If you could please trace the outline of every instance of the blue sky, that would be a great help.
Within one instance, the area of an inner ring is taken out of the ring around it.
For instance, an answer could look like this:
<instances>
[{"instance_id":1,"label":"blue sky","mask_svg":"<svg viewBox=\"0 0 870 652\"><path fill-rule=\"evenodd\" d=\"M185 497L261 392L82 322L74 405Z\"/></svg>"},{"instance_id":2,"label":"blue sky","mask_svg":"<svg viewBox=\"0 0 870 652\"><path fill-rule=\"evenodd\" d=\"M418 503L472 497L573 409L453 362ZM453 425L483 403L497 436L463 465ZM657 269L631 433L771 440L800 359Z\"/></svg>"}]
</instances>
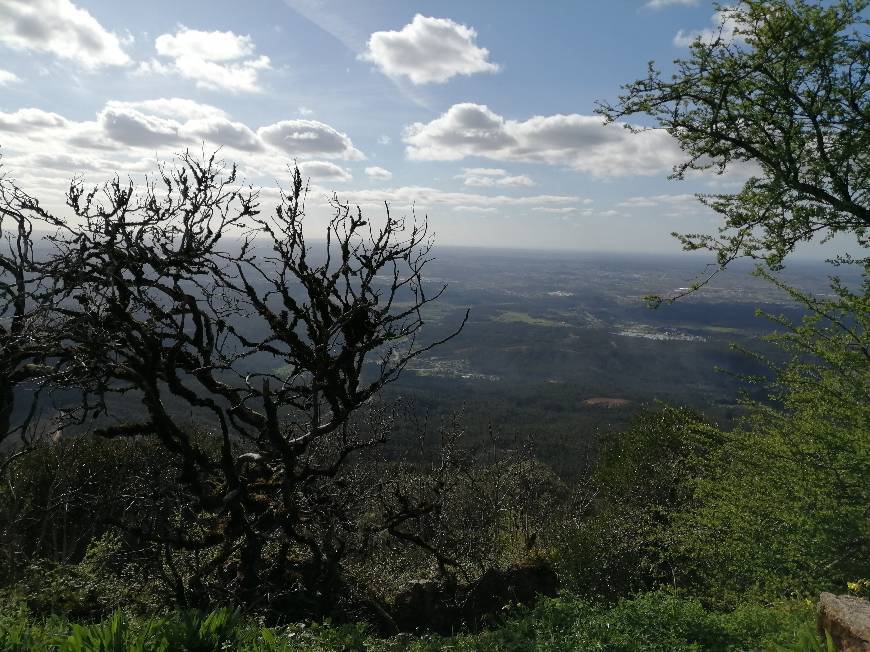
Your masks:
<instances>
[{"instance_id":1,"label":"blue sky","mask_svg":"<svg viewBox=\"0 0 870 652\"><path fill-rule=\"evenodd\" d=\"M63 186L75 172L96 183L116 170L137 177L152 171L155 163L189 147L221 148L223 158L238 162L248 182L264 186L263 202L269 204L290 160L296 160L311 179L310 229L322 226L330 192L377 213L388 200L395 210L426 212L440 243L485 246L665 252L680 250L670 231L712 231L717 222L691 194L736 188L749 170L676 182L666 178L679 153L668 135L657 130L636 137L616 126L605 127L593 112L595 100L614 100L621 84L642 75L650 59L668 68L672 59L688 54L687 44L696 33L713 26L714 8L707 0L595 0L564 2L430 2L306 0L210 1L3 0L0 4L0 136L5 171L60 211Z\"/></svg>"}]
</instances>

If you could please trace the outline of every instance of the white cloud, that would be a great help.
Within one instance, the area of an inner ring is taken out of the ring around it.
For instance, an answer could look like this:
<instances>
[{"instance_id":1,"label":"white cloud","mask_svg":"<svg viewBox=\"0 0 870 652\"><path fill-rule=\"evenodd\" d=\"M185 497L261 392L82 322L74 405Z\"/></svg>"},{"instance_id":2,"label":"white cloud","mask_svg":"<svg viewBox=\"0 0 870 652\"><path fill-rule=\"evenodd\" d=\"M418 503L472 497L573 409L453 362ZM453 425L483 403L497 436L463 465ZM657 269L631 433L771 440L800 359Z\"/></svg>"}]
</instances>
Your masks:
<instances>
[{"instance_id":1,"label":"white cloud","mask_svg":"<svg viewBox=\"0 0 870 652\"><path fill-rule=\"evenodd\" d=\"M303 117L307 117L314 114L313 110L307 107L303 106L299 106L297 110L298 114Z\"/></svg>"},{"instance_id":2,"label":"white cloud","mask_svg":"<svg viewBox=\"0 0 870 652\"><path fill-rule=\"evenodd\" d=\"M477 32L472 28L445 18L425 17L417 13L410 24L397 31L384 31L374 32L369 39L367 51L358 57L362 60L373 62L385 75L392 77L407 77L413 84L442 83L457 75L470 75L482 72L498 72L499 66L487 60L489 51L476 45Z\"/></svg>"},{"instance_id":3,"label":"white cloud","mask_svg":"<svg viewBox=\"0 0 870 652\"><path fill-rule=\"evenodd\" d=\"M464 186L475 187L491 187L495 186L510 187L528 187L536 185L534 181L527 175L509 175L506 170L490 168L463 168L463 173L456 177L463 179Z\"/></svg>"},{"instance_id":4,"label":"white cloud","mask_svg":"<svg viewBox=\"0 0 870 652\"><path fill-rule=\"evenodd\" d=\"M689 205L698 206L697 198L691 194L677 194L672 195L637 196L631 197L619 202L618 206L626 208L642 208L666 205L673 206L685 206Z\"/></svg>"},{"instance_id":5,"label":"white cloud","mask_svg":"<svg viewBox=\"0 0 870 652\"><path fill-rule=\"evenodd\" d=\"M640 196L630 197L616 204L617 207L632 212L642 212L659 216L680 218L711 215L712 211L700 202L694 194L680 194L664 195Z\"/></svg>"},{"instance_id":6,"label":"white cloud","mask_svg":"<svg viewBox=\"0 0 870 652\"><path fill-rule=\"evenodd\" d=\"M251 129L242 123L231 121L224 111L216 107L181 98L160 98L148 100L130 102L122 101L109 101L98 115L96 129L87 127L79 130L77 142L98 147L109 147L107 143L100 143L103 136L123 145L156 148L165 145L195 144L202 143L253 152L264 150L264 144Z\"/></svg>"},{"instance_id":7,"label":"white cloud","mask_svg":"<svg viewBox=\"0 0 870 652\"><path fill-rule=\"evenodd\" d=\"M388 170L384 168L377 166L371 166L365 168L365 174L370 178L374 180L388 180L392 178L393 174Z\"/></svg>"},{"instance_id":8,"label":"white cloud","mask_svg":"<svg viewBox=\"0 0 870 652\"><path fill-rule=\"evenodd\" d=\"M462 207L481 207L485 208L517 206L521 207L532 206L560 206L584 202L582 198L570 195L536 195L524 196L488 195L465 192L453 192L420 186L403 186L379 190L350 190L342 192L342 199L354 205L370 208L378 208L386 201L398 208L404 209L414 206L423 210L437 206Z\"/></svg>"},{"instance_id":9,"label":"white cloud","mask_svg":"<svg viewBox=\"0 0 870 652\"><path fill-rule=\"evenodd\" d=\"M84 155L63 153L51 154L38 153L29 155L23 158L16 159L16 165L24 164L29 167L40 169L58 170L69 176L73 174L88 171L98 171L111 168L114 164L110 161Z\"/></svg>"},{"instance_id":10,"label":"white cloud","mask_svg":"<svg viewBox=\"0 0 870 652\"><path fill-rule=\"evenodd\" d=\"M136 147L153 148L178 143L180 139L179 130L181 125L176 121L156 116L144 114L134 109L125 109L117 107L108 106L98 114L98 122L107 137L121 144Z\"/></svg>"},{"instance_id":11,"label":"white cloud","mask_svg":"<svg viewBox=\"0 0 870 652\"><path fill-rule=\"evenodd\" d=\"M29 132L33 130L54 129L66 127L69 123L66 119L55 113L47 112L34 108L24 108L11 113L0 112L0 132Z\"/></svg>"},{"instance_id":12,"label":"white cloud","mask_svg":"<svg viewBox=\"0 0 870 652\"><path fill-rule=\"evenodd\" d=\"M351 139L345 134L319 121L299 119L282 121L259 129L257 133L262 140L289 155L301 157L312 156L322 156L328 158L342 158L350 160L360 160L365 158L363 154L353 146Z\"/></svg>"},{"instance_id":13,"label":"white cloud","mask_svg":"<svg viewBox=\"0 0 870 652\"><path fill-rule=\"evenodd\" d=\"M7 84L20 82L21 80L17 75L9 71L4 70L0 68L0 86L7 85Z\"/></svg>"},{"instance_id":14,"label":"white cloud","mask_svg":"<svg viewBox=\"0 0 870 652\"><path fill-rule=\"evenodd\" d=\"M322 157L355 159L363 156L347 136L322 123L307 124L307 129L294 129L298 142L289 141L275 145L259 134L274 135L285 131L286 123L265 126L258 131L243 123L234 121L222 111L212 106L175 98L163 98L136 102L109 101L90 121L69 120L60 115L29 107L10 113L0 112L0 139L8 168L17 174L20 169L39 187L62 189L64 181L77 172L93 172L97 181L116 172L129 173L153 171L156 159L164 159L187 148L208 152L223 147L222 156L237 163L245 177L264 183L286 176L286 163L293 158L299 159L307 174L314 178L335 181L348 181L353 178L348 170L334 163L308 160Z\"/></svg>"},{"instance_id":15,"label":"white cloud","mask_svg":"<svg viewBox=\"0 0 870 652\"><path fill-rule=\"evenodd\" d=\"M325 180L343 182L353 180L350 171L331 162L321 161L305 161L299 163L299 168L302 175L317 180Z\"/></svg>"},{"instance_id":16,"label":"white cloud","mask_svg":"<svg viewBox=\"0 0 870 652\"><path fill-rule=\"evenodd\" d=\"M238 35L230 31L202 31L180 26L176 34L161 34L155 41L155 48L160 56L171 59L168 64L155 59L141 63L137 71L139 75L154 74L174 74L195 81L197 87L209 90L220 90L232 92L260 92L259 73L271 68L269 56L254 57L254 42L249 35Z\"/></svg>"},{"instance_id":17,"label":"white cloud","mask_svg":"<svg viewBox=\"0 0 870 652\"><path fill-rule=\"evenodd\" d=\"M379 136L377 140L378 144L383 145L389 145L391 142L391 138L387 135L383 134Z\"/></svg>"},{"instance_id":18,"label":"white cloud","mask_svg":"<svg viewBox=\"0 0 870 652\"><path fill-rule=\"evenodd\" d=\"M352 175L339 158L352 159L361 155L347 136L324 124L311 121L284 121L257 130L208 105L167 98L136 102L109 101L92 120L77 121L36 109L24 109L11 113L0 113L0 140L4 145L6 167L26 189L38 190L48 206L61 208L70 177L83 173L86 184L99 183L117 173L141 180L143 174L154 174L158 160L166 160L186 148L208 152L219 146L225 147L219 156L236 163L245 182L264 187L262 197L265 203L275 198L268 190L275 178L287 180L287 164L297 157L302 173L314 181L309 197L312 207L326 214L334 186L352 181ZM398 211L435 211L457 215L497 215L536 208L575 208L580 215L585 198L567 194L487 194L419 186L396 186L379 190L368 179L386 180L385 169L371 166L366 172L367 184L355 190L340 190L341 200L379 211L386 200ZM484 178L495 169L470 169ZM493 178L506 178L512 175L497 173ZM556 215L570 211L551 211Z\"/></svg>"},{"instance_id":19,"label":"white cloud","mask_svg":"<svg viewBox=\"0 0 870 652\"><path fill-rule=\"evenodd\" d=\"M645 7L654 9L658 9L676 5L685 6L698 6L698 0L650 0L646 3Z\"/></svg>"},{"instance_id":20,"label":"white cloud","mask_svg":"<svg viewBox=\"0 0 870 652\"><path fill-rule=\"evenodd\" d=\"M170 76L180 73L172 64L165 64L153 58L147 61L141 61L133 72L134 75L141 77L152 75L157 75Z\"/></svg>"},{"instance_id":21,"label":"white cloud","mask_svg":"<svg viewBox=\"0 0 870 652\"><path fill-rule=\"evenodd\" d=\"M192 120L185 123L179 133L182 138L206 142L217 143L245 151L262 151L264 146L257 134L244 124L232 121L222 117L211 117Z\"/></svg>"},{"instance_id":22,"label":"white cloud","mask_svg":"<svg viewBox=\"0 0 870 652\"><path fill-rule=\"evenodd\" d=\"M494 207L469 206L463 205L458 205L453 208L453 211L457 212L474 213L493 213L498 210Z\"/></svg>"},{"instance_id":23,"label":"white cloud","mask_svg":"<svg viewBox=\"0 0 870 652\"><path fill-rule=\"evenodd\" d=\"M94 69L106 66L119 66L128 64L131 60L123 50L118 35L108 31L87 11L78 7L68 0L1 0L0 5L0 42L15 50L41 52L50 54L62 59L70 60L87 69Z\"/></svg>"},{"instance_id":24,"label":"white cloud","mask_svg":"<svg viewBox=\"0 0 870 652\"><path fill-rule=\"evenodd\" d=\"M574 212L577 210L576 207L535 207L531 209L537 212L541 212L555 214L569 214Z\"/></svg>"},{"instance_id":25,"label":"white cloud","mask_svg":"<svg viewBox=\"0 0 870 652\"><path fill-rule=\"evenodd\" d=\"M656 174L669 169L681 159L679 148L673 139L662 129L650 129L638 134L632 133L619 124L604 125L600 117L574 114L566 115L536 116L524 121L507 120L483 105L463 103L454 105L443 115L428 123L415 123L406 129L404 140L408 157L413 160L459 160L472 156L483 157L498 161L537 162L565 166L601 177Z\"/></svg>"},{"instance_id":26,"label":"white cloud","mask_svg":"<svg viewBox=\"0 0 870 652\"><path fill-rule=\"evenodd\" d=\"M160 98L148 100L131 102L109 101L106 106L122 110L133 109L152 115L175 119L181 121L198 119L221 118L228 118L228 114L219 108L206 104L199 103L192 100L180 98Z\"/></svg>"},{"instance_id":27,"label":"white cloud","mask_svg":"<svg viewBox=\"0 0 870 652\"><path fill-rule=\"evenodd\" d=\"M681 47L688 47L698 40L705 44L710 44L720 41L726 44L734 41L737 36L737 30L739 26L735 9L726 7L714 14L711 18L712 27L699 30L685 31L680 29L673 39L674 45Z\"/></svg>"},{"instance_id":28,"label":"white cloud","mask_svg":"<svg viewBox=\"0 0 870 652\"><path fill-rule=\"evenodd\" d=\"M475 168L463 168L463 172L468 175L498 177L504 176L508 173L504 170L499 168L486 168L479 167Z\"/></svg>"},{"instance_id":29,"label":"white cloud","mask_svg":"<svg viewBox=\"0 0 870 652\"><path fill-rule=\"evenodd\" d=\"M181 25L175 34L162 34L155 39L155 48L160 55L176 59L190 57L219 62L233 61L247 57L253 53L255 48L251 37L247 35L237 35L230 31L203 31L189 29Z\"/></svg>"}]
</instances>

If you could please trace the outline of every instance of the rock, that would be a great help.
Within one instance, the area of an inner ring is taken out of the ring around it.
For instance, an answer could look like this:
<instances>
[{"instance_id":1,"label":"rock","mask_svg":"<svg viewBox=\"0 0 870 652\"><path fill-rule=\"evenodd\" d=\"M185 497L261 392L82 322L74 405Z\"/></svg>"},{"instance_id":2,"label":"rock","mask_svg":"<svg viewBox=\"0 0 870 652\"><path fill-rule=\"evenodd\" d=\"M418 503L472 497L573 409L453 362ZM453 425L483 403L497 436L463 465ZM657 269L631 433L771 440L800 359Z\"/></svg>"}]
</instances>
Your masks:
<instances>
[{"instance_id":1,"label":"rock","mask_svg":"<svg viewBox=\"0 0 870 652\"><path fill-rule=\"evenodd\" d=\"M423 631L437 631L443 633L449 633L451 626L454 625L455 611L450 604L455 592L436 580L414 580L396 597L394 606L395 614L395 621L400 630L408 632Z\"/></svg>"},{"instance_id":2,"label":"rock","mask_svg":"<svg viewBox=\"0 0 870 652\"><path fill-rule=\"evenodd\" d=\"M856 597L846 595L836 596L830 593L822 593L820 599L818 610L818 624L819 630L829 633L839 652L870 652L870 602Z\"/></svg>"},{"instance_id":3,"label":"rock","mask_svg":"<svg viewBox=\"0 0 870 652\"><path fill-rule=\"evenodd\" d=\"M506 604L531 604L540 596L555 596L558 588L557 576L549 562L536 560L525 564L503 569L490 569L471 585L463 586L431 580L419 580L411 582L396 598L394 604L395 623L401 631L409 632L428 631L449 634L464 626L476 629L486 623L490 617L498 614Z\"/></svg>"},{"instance_id":4,"label":"rock","mask_svg":"<svg viewBox=\"0 0 870 652\"><path fill-rule=\"evenodd\" d=\"M511 567L503 570L489 569L468 591L464 608L467 620L474 621L485 615L498 613L500 609L509 603L531 604L540 596L555 596L558 589L558 579L551 565L544 560L536 560L523 565Z\"/></svg>"}]
</instances>

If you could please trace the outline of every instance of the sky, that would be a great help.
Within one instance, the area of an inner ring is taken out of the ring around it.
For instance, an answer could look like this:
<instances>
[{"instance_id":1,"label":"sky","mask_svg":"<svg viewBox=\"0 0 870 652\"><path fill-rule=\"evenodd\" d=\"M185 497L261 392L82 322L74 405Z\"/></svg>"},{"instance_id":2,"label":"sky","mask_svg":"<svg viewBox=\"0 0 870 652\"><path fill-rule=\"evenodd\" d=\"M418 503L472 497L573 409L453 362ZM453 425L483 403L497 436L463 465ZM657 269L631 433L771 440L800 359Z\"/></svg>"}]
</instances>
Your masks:
<instances>
[{"instance_id":1,"label":"sky","mask_svg":"<svg viewBox=\"0 0 870 652\"><path fill-rule=\"evenodd\" d=\"M383 213L385 200L394 211L426 214L439 243L454 245L606 251L678 252L672 232L713 232L719 221L694 198L695 193L736 190L747 176L747 168L675 181L666 178L681 155L670 135L656 128L637 136L618 125L607 125L593 112L597 101L615 101L621 85L642 76L650 59L668 71L674 59L688 55L691 39L708 34L718 20L710 0L419 1L381 0L183 0L142 2L103 0L0 0L0 147L4 172L57 212L63 212L62 194L73 174L95 184L116 173L138 179L185 149L213 151L238 165L247 183L262 187L263 205L274 203L277 186L288 179L287 166L295 161L310 181L308 229L322 229L331 193L372 213Z\"/></svg>"}]
</instances>

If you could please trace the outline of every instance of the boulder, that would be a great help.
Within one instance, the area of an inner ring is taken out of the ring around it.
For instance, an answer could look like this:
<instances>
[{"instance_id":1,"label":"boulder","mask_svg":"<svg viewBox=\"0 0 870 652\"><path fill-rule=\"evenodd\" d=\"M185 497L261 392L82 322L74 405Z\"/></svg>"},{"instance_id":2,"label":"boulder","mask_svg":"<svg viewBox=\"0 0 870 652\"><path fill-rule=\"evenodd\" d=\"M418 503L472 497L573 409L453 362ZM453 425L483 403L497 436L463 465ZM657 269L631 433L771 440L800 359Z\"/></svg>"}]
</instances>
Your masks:
<instances>
[{"instance_id":1,"label":"boulder","mask_svg":"<svg viewBox=\"0 0 870 652\"><path fill-rule=\"evenodd\" d=\"M870 602L853 596L844 595L836 596L830 593L822 593L820 599L818 610L818 626L820 630L829 634L836 646L837 652L870 652Z\"/></svg>"},{"instance_id":2,"label":"boulder","mask_svg":"<svg viewBox=\"0 0 870 652\"><path fill-rule=\"evenodd\" d=\"M433 580L419 580L412 582L396 596L393 610L395 623L401 631L433 631L448 635L464 626L475 629L487 623L490 617L499 613L507 604L531 604L540 596L555 596L558 588L557 576L551 565L543 560L534 560L521 565L513 566L506 569L489 569L477 580L469 585L459 586L453 583Z\"/></svg>"},{"instance_id":3,"label":"boulder","mask_svg":"<svg viewBox=\"0 0 870 652\"><path fill-rule=\"evenodd\" d=\"M536 560L524 564L503 569L490 569L468 589L464 602L464 611L466 619L473 622L484 616L497 613L507 604L531 604L540 596L556 596L558 588L558 579L551 565L543 560Z\"/></svg>"},{"instance_id":4,"label":"boulder","mask_svg":"<svg viewBox=\"0 0 870 652\"><path fill-rule=\"evenodd\" d=\"M414 580L400 593L396 597L394 605L395 622L400 630L405 632L426 631L435 631L448 634L455 625L456 611L453 605L455 598L455 588L435 580Z\"/></svg>"}]
</instances>

